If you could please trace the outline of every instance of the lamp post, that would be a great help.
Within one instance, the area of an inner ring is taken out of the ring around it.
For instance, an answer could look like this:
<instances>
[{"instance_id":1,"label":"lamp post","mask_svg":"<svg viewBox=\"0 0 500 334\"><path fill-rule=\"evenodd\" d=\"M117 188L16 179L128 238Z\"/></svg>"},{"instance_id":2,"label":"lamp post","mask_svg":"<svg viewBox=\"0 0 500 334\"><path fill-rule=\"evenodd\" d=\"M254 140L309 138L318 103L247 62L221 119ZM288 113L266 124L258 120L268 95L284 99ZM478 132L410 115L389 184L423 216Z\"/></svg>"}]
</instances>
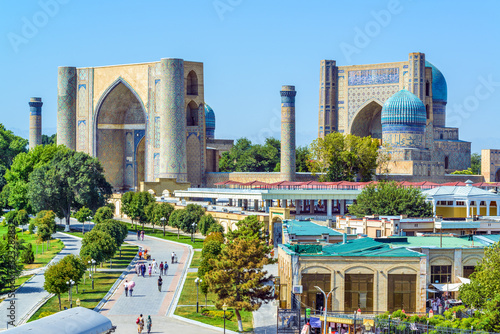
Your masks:
<instances>
[{"instance_id":1,"label":"lamp post","mask_svg":"<svg viewBox=\"0 0 500 334\"><path fill-rule=\"evenodd\" d=\"M390 333L391 329L391 315L388 315L388 324L389 328L388 329L388 333Z\"/></svg>"},{"instance_id":2,"label":"lamp post","mask_svg":"<svg viewBox=\"0 0 500 334\"><path fill-rule=\"evenodd\" d=\"M354 319L353 324L354 322L354 326L353 330L355 334L357 332L356 327L356 319L357 311L354 311Z\"/></svg>"},{"instance_id":3,"label":"lamp post","mask_svg":"<svg viewBox=\"0 0 500 334\"><path fill-rule=\"evenodd\" d=\"M316 286L315 287L315 288L322 292L324 296L325 301L324 314L324 334L328 333L327 332L326 326L327 322L327 311L328 299L330 295L333 291L337 289L337 287L334 287L327 295L320 287Z\"/></svg>"},{"instance_id":4,"label":"lamp post","mask_svg":"<svg viewBox=\"0 0 500 334\"><path fill-rule=\"evenodd\" d=\"M191 242L194 242L194 233L197 225L196 223L192 223L192 231Z\"/></svg>"},{"instance_id":5,"label":"lamp post","mask_svg":"<svg viewBox=\"0 0 500 334\"><path fill-rule=\"evenodd\" d=\"M89 278L92 279L92 291L94 288L94 279L92 275L93 274L89 274Z\"/></svg>"},{"instance_id":6,"label":"lamp post","mask_svg":"<svg viewBox=\"0 0 500 334\"><path fill-rule=\"evenodd\" d=\"M223 304L224 318L224 334L226 333L226 314L225 316L227 309L227 304L225 303Z\"/></svg>"},{"instance_id":7,"label":"lamp post","mask_svg":"<svg viewBox=\"0 0 500 334\"><path fill-rule=\"evenodd\" d=\"M197 299L196 308L196 312L199 313L199 298L198 300L199 292L199 285L202 281L202 279L198 278L196 278L195 281L197 292Z\"/></svg>"},{"instance_id":8,"label":"lamp post","mask_svg":"<svg viewBox=\"0 0 500 334\"><path fill-rule=\"evenodd\" d=\"M165 231L166 219L165 217L161 217L160 220L164 230L164 237L165 235Z\"/></svg>"},{"instance_id":9,"label":"lamp post","mask_svg":"<svg viewBox=\"0 0 500 334\"><path fill-rule=\"evenodd\" d=\"M70 279L70 280L65 283L68 285L69 292L68 290L70 302L70 308L72 308L72 287L75 283L74 281Z\"/></svg>"}]
</instances>

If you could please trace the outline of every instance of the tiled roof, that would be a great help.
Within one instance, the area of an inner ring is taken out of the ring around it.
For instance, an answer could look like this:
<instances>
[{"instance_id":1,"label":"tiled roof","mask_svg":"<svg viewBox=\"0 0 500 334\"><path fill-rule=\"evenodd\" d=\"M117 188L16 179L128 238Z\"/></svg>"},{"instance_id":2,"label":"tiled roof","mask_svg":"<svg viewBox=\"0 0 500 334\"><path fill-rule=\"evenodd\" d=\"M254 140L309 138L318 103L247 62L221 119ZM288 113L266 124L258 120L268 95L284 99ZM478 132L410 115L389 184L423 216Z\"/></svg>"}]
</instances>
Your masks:
<instances>
[{"instance_id":1,"label":"tiled roof","mask_svg":"<svg viewBox=\"0 0 500 334\"><path fill-rule=\"evenodd\" d=\"M284 227L289 234L293 234L297 236L320 236L324 234L327 234L331 236L340 236L343 234L328 227L317 224L310 221L289 220L284 223Z\"/></svg>"},{"instance_id":2,"label":"tiled roof","mask_svg":"<svg viewBox=\"0 0 500 334\"><path fill-rule=\"evenodd\" d=\"M474 196L495 198L500 200L500 195L494 194L489 191L485 190L472 186L442 186L426 190L425 189L422 193L427 197L451 196L456 197L474 197Z\"/></svg>"}]
</instances>

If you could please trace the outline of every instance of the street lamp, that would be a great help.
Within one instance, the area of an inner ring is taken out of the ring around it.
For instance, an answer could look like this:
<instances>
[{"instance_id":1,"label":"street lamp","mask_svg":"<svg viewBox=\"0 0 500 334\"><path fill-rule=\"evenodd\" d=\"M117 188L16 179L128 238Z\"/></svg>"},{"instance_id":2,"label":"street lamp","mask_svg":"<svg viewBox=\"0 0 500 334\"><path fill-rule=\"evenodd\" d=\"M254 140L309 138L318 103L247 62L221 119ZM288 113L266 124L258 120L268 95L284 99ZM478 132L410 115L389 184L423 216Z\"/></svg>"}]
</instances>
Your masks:
<instances>
[{"instance_id":1,"label":"street lamp","mask_svg":"<svg viewBox=\"0 0 500 334\"><path fill-rule=\"evenodd\" d=\"M198 278L196 278L195 281L197 292L197 296L196 311L198 314L199 310L199 298L198 300L199 292L199 285L202 281L202 279Z\"/></svg>"},{"instance_id":2,"label":"street lamp","mask_svg":"<svg viewBox=\"0 0 500 334\"><path fill-rule=\"evenodd\" d=\"M315 288L322 292L324 296L325 301L324 314L324 334L328 333L327 332L326 326L327 322L327 311L328 299L330 295L333 291L337 289L337 287L334 287L327 295L320 287L316 286L315 287Z\"/></svg>"},{"instance_id":3,"label":"street lamp","mask_svg":"<svg viewBox=\"0 0 500 334\"><path fill-rule=\"evenodd\" d=\"M224 334L226 333L226 314L225 316L227 309L227 304L225 303L223 304L224 318Z\"/></svg>"},{"instance_id":4,"label":"street lamp","mask_svg":"<svg viewBox=\"0 0 500 334\"><path fill-rule=\"evenodd\" d=\"M163 227L164 233L164 237L165 235L165 229L166 223L166 219L165 217L161 217L160 220Z\"/></svg>"},{"instance_id":5,"label":"street lamp","mask_svg":"<svg viewBox=\"0 0 500 334\"><path fill-rule=\"evenodd\" d=\"M89 274L89 278L92 279L92 291L94 288L94 279L92 275L93 274Z\"/></svg>"},{"instance_id":6,"label":"street lamp","mask_svg":"<svg viewBox=\"0 0 500 334\"><path fill-rule=\"evenodd\" d=\"M90 276L90 272L92 272L92 266L95 266L96 262L96 260L92 259L88 261L89 267L89 278Z\"/></svg>"},{"instance_id":7,"label":"street lamp","mask_svg":"<svg viewBox=\"0 0 500 334\"><path fill-rule=\"evenodd\" d=\"M353 329L355 334L357 332L356 327L356 319L357 311L354 311L354 319L353 324L354 322L354 327Z\"/></svg>"},{"instance_id":8,"label":"street lamp","mask_svg":"<svg viewBox=\"0 0 500 334\"><path fill-rule=\"evenodd\" d=\"M70 302L70 308L72 308L72 287L75 283L74 281L70 279L70 280L65 283L68 285L69 292L68 290Z\"/></svg>"},{"instance_id":9,"label":"street lamp","mask_svg":"<svg viewBox=\"0 0 500 334\"><path fill-rule=\"evenodd\" d=\"M196 223L192 223L192 231L191 242L194 242L194 233L197 225Z\"/></svg>"}]
</instances>

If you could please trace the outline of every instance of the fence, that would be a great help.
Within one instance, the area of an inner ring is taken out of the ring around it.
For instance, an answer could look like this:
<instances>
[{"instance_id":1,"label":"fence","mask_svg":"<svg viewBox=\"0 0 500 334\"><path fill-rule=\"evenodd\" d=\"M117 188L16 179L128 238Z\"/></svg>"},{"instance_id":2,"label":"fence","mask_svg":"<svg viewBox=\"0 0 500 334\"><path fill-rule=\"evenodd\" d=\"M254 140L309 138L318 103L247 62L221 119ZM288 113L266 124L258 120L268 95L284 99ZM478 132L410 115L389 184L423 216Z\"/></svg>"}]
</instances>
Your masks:
<instances>
[{"instance_id":1,"label":"fence","mask_svg":"<svg viewBox=\"0 0 500 334\"><path fill-rule=\"evenodd\" d=\"M480 330L476 330L472 327L469 329L461 329L445 327L441 327L418 323L414 323L402 321L395 319L381 319L375 318L375 326L369 330L364 329L361 333L365 333L367 334L371 333L404 334L473 334L471 333L480 334L499 334Z\"/></svg>"}]
</instances>

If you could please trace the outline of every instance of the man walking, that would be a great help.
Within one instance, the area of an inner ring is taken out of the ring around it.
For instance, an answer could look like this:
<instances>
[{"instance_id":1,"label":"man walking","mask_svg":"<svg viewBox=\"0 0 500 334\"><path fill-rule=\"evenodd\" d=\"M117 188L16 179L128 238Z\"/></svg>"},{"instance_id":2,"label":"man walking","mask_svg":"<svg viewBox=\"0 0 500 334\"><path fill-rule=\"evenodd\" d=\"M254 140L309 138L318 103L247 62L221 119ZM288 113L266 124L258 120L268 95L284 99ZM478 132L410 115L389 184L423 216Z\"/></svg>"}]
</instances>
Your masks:
<instances>
[{"instance_id":1,"label":"man walking","mask_svg":"<svg viewBox=\"0 0 500 334\"><path fill-rule=\"evenodd\" d=\"M171 262L173 265L175 257L175 253L173 252L172 251L171 258Z\"/></svg>"},{"instance_id":2,"label":"man walking","mask_svg":"<svg viewBox=\"0 0 500 334\"><path fill-rule=\"evenodd\" d=\"M160 274L160 276L164 274L164 266L163 261L162 261L159 266Z\"/></svg>"},{"instance_id":3,"label":"man walking","mask_svg":"<svg viewBox=\"0 0 500 334\"><path fill-rule=\"evenodd\" d=\"M157 263L155 259L153 259L152 265L153 269L153 273L156 274L157 268Z\"/></svg>"},{"instance_id":4,"label":"man walking","mask_svg":"<svg viewBox=\"0 0 500 334\"><path fill-rule=\"evenodd\" d=\"M166 262L165 260L164 269L164 275L167 276L168 266L167 260Z\"/></svg>"},{"instance_id":5,"label":"man walking","mask_svg":"<svg viewBox=\"0 0 500 334\"><path fill-rule=\"evenodd\" d=\"M162 276L159 276L158 281L158 289L160 293L161 291L163 281L161 277Z\"/></svg>"},{"instance_id":6,"label":"man walking","mask_svg":"<svg viewBox=\"0 0 500 334\"><path fill-rule=\"evenodd\" d=\"M128 293L129 289L128 284L128 280L125 280L124 284L124 288L126 297L128 297Z\"/></svg>"}]
</instances>

